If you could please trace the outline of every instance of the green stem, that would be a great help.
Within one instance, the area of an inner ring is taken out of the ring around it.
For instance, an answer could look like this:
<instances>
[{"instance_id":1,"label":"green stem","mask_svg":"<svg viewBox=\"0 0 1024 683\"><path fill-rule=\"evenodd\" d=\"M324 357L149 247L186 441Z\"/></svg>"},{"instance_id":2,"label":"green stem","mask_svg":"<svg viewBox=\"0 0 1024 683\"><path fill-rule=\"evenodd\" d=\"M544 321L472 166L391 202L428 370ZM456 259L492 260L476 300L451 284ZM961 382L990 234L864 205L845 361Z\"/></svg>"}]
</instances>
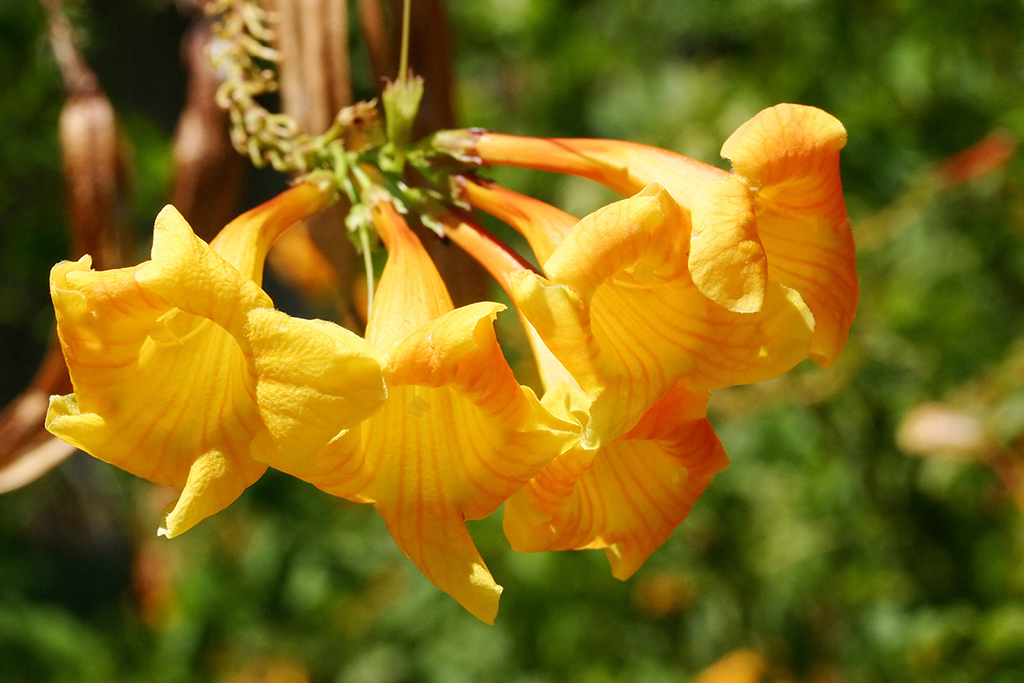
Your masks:
<instances>
[{"instance_id":1,"label":"green stem","mask_svg":"<svg viewBox=\"0 0 1024 683\"><path fill-rule=\"evenodd\" d=\"M359 239L366 273L367 289L367 320L371 319L375 289L374 272L369 240L369 229L364 225L359 231Z\"/></svg>"},{"instance_id":2,"label":"green stem","mask_svg":"<svg viewBox=\"0 0 1024 683\"><path fill-rule=\"evenodd\" d=\"M408 58L411 17L411 0L404 0L403 9L403 20L402 37L399 70L397 80L402 81L406 79L408 71Z\"/></svg>"}]
</instances>

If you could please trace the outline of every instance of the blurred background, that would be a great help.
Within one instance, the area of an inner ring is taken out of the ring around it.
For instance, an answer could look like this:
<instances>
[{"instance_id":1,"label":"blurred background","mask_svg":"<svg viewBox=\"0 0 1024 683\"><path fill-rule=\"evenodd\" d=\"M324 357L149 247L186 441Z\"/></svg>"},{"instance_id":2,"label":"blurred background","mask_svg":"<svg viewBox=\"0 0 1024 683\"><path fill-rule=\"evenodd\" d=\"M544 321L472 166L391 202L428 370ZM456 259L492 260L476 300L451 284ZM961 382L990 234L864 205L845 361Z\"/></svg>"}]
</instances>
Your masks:
<instances>
[{"instance_id":1,"label":"blurred background","mask_svg":"<svg viewBox=\"0 0 1024 683\"><path fill-rule=\"evenodd\" d=\"M724 167L717 150L735 128L763 108L782 101L816 105L839 117L850 133L841 168L858 249L862 297L849 347L827 372L808 364L775 381L715 393L710 415L732 459L667 543L627 583L613 580L601 551L513 555L501 533L500 512L469 527L504 594L496 626L485 626L428 583L394 545L374 509L333 499L292 478L270 472L229 508L173 542L155 537L161 510L175 496L80 453L54 469L0 496L0 681L213 681L228 683L556 682L799 681L814 683L1024 680L1024 329L1024 168L1015 141L1024 135L1024 4L1016 0L636 0L478 0L447 3L447 22L427 22L421 50L448 54L452 68L450 123L530 135L612 137L654 144ZM16 401L44 359L54 323L46 285L49 268L82 245L62 168L61 113L75 85L54 55L44 3L2 0L0 18L0 406ZM189 93L182 39L194 19L185 2L150 0L68 0L68 30L119 120L115 206L121 262L145 260L153 217L184 183L173 141ZM502 168L491 177L581 216L614 197L586 181ZM218 175L190 195L238 196L228 215L285 187L282 175L250 171L244 186L231 184L239 173ZM351 82L355 100L375 97L374 50L351 7ZM279 305L308 314L331 305L290 294L284 270L267 283ZM34 436L0 431L6 462L36 451ZM512 320L507 330L510 362L522 363ZM698 673L735 651L731 667Z\"/></svg>"}]
</instances>

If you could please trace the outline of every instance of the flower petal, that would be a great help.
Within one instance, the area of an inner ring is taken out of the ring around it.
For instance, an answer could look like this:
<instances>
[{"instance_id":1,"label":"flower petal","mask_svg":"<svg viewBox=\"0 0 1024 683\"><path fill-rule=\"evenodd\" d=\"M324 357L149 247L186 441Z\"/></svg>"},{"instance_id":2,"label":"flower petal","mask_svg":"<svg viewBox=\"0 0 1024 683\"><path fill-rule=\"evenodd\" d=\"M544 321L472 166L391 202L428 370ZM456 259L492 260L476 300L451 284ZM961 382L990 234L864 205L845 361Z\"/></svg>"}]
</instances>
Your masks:
<instances>
[{"instance_id":1,"label":"flower petal","mask_svg":"<svg viewBox=\"0 0 1024 683\"><path fill-rule=\"evenodd\" d=\"M344 435L329 443L300 476L327 492L361 502L375 502L398 545L434 584L453 596L479 619L493 623L500 589L493 581L465 528L465 520L486 517L574 439L573 425L555 418L541 406L531 390L518 386L497 344L491 320L498 305L483 303L461 308L423 326L409 338L392 346L387 352L389 397L383 409Z\"/></svg>"},{"instance_id":2,"label":"flower petal","mask_svg":"<svg viewBox=\"0 0 1024 683\"><path fill-rule=\"evenodd\" d=\"M669 194L658 183L652 183L629 199L611 204L586 217L576 225L545 264L544 270L548 277L579 292L592 291L600 284L615 276L638 286L680 278L688 279L685 256L689 248L689 220Z\"/></svg>"},{"instance_id":3,"label":"flower petal","mask_svg":"<svg viewBox=\"0 0 1024 683\"><path fill-rule=\"evenodd\" d=\"M134 275L139 284L169 300L177 308L208 319L216 320L244 344L245 313L257 307L272 307L273 303L263 290L194 234L186 221L174 207L166 206L155 219L152 259L140 266Z\"/></svg>"},{"instance_id":4,"label":"flower petal","mask_svg":"<svg viewBox=\"0 0 1024 683\"><path fill-rule=\"evenodd\" d=\"M738 192L733 185L703 190L707 184L730 178L727 172L668 151L624 141L522 138L485 132L472 137L463 151L485 163L513 165L569 173L594 180L628 196L654 181L663 185L684 210L693 211L695 229L707 236L708 247L695 240L691 264L698 287L712 299L735 311L755 311L764 271L759 251L767 260L767 278L799 292L816 320L810 357L823 366L832 364L845 344L859 295L855 266L853 240L842 192L837 155L847 140L842 123L819 109L801 105L781 104L765 110L741 126L723 145L722 155L733 162L736 178L753 190L756 225L749 221L749 205L734 198L726 205L717 204L723 192L732 196ZM729 205L737 212L731 216L724 210Z\"/></svg>"},{"instance_id":5,"label":"flower petal","mask_svg":"<svg viewBox=\"0 0 1024 683\"><path fill-rule=\"evenodd\" d=\"M777 376L807 357L812 327L809 313L797 293L770 282L763 306L757 314L734 313L714 303L700 292L686 274L685 261L689 232L685 217L665 191L655 185L638 196L608 206L583 219L546 263L547 279L525 271L511 276L514 301L547 346L590 397L590 418L581 436L582 447L590 449L604 445L631 428L655 401L683 377L690 389L704 389L748 383Z\"/></svg>"},{"instance_id":6,"label":"flower petal","mask_svg":"<svg viewBox=\"0 0 1024 683\"><path fill-rule=\"evenodd\" d=\"M270 309L255 309L248 314L246 333L252 346L258 378L256 390L260 414L268 430L255 438L252 447L253 457L284 472L301 477L311 461L332 439L363 420L381 407L388 396L382 373L383 358L369 343L346 329L325 321L297 319Z\"/></svg>"},{"instance_id":7,"label":"flower petal","mask_svg":"<svg viewBox=\"0 0 1024 683\"><path fill-rule=\"evenodd\" d=\"M497 615L499 599L503 589L494 580L478 551L465 525L464 518L455 507L441 497L429 500L431 493L435 493L425 481L421 480L415 505L394 505L389 502L376 505L397 545L433 584L453 597L469 612L485 623L493 624Z\"/></svg>"},{"instance_id":8,"label":"flower petal","mask_svg":"<svg viewBox=\"0 0 1024 683\"><path fill-rule=\"evenodd\" d=\"M491 214L509 224L527 239L531 249L542 266L578 221L576 218L544 202L506 189L494 183L485 184L474 178L463 183L462 188L466 199L474 207Z\"/></svg>"},{"instance_id":9,"label":"flower petal","mask_svg":"<svg viewBox=\"0 0 1024 683\"><path fill-rule=\"evenodd\" d=\"M306 370L296 367L301 351L274 356L275 334L283 335L283 347L300 342L315 350L324 368L334 372L350 363L350 349L325 327L289 321L284 330L261 326L277 317L259 312L250 315L250 330L260 372L260 399L267 398L268 423L280 453L288 453L289 444L298 437L298 455L281 467L335 496L376 504L397 544L431 581L483 621L494 622L501 588L492 579L465 526L465 520L487 516L576 438L576 424L557 419L542 406L531 390L520 386L504 358L493 329L493 319L502 305L484 302L453 310L444 284L419 241L390 203L380 201L373 209L375 225L390 253L375 299L368 337L381 351L389 396L380 410L350 429L350 416L335 409L345 389L334 379L323 379L314 391L299 391ZM300 418L313 429L308 435L297 436ZM266 450L262 437L253 445L262 459ZM270 382L284 387L270 391Z\"/></svg>"},{"instance_id":10,"label":"flower petal","mask_svg":"<svg viewBox=\"0 0 1024 683\"><path fill-rule=\"evenodd\" d=\"M198 238L176 210L167 206L157 218L151 260L137 267L96 273L90 269L90 259L56 265L50 276L60 338L76 394L52 398L46 428L91 454L139 476L184 490L168 511L159 533L174 537L229 504L267 469L248 455L252 439L264 429L256 404L256 375L243 328L248 310L272 304L258 284L267 247L285 228L322 207L324 195L312 185L300 185L240 217L213 240L219 252Z\"/></svg>"},{"instance_id":11,"label":"flower petal","mask_svg":"<svg viewBox=\"0 0 1024 683\"><path fill-rule=\"evenodd\" d=\"M371 212L377 232L388 252L388 261L380 279L372 305L372 312L367 324L365 338L379 349L404 338L420 325L452 310L453 304L444 282L423 246L390 201L379 201L372 206Z\"/></svg>"},{"instance_id":12,"label":"flower petal","mask_svg":"<svg viewBox=\"0 0 1024 683\"><path fill-rule=\"evenodd\" d=\"M630 432L594 452L575 447L557 458L505 503L503 526L514 550L526 551L604 548L616 579L628 579L684 519L715 473L728 466L728 458L705 415L707 392L692 393L679 386L660 399Z\"/></svg>"},{"instance_id":13,"label":"flower petal","mask_svg":"<svg viewBox=\"0 0 1024 683\"><path fill-rule=\"evenodd\" d=\"M316 185L309 183L300 183L270 200L239 216L226 226L212 241L210 247L257 285L261 285L265 258L269 249L283 233L298 222L315 214L325 205L326 195Z\"/></svg>"},{"instance_id":14,"label":"flower petal","mask_svg":"<svg viewBox=\"0 0 1024 683\"><path fill-rule=\"evenodd\" d=\"M165 520L162 532L173 537L229 504L266 469L247 455L250 440L262 427L253 398L255 380L235 339L214 322L175 309L168 301L140 286L135 278L140 267L100 272L91 271L88 256L78 262L57 264L50 278L60 338L75 390L74 395L52 398L46 427L56 435L99 458L146 479L185 490Z\"/></svg>"},{"instance_id":15,"label":"flower petal","mask_svg":"<svg viewBox=\"0 0 1024 683\"><path fill-rule=\"evenodd\" d=\"M754 208L754 194L745 184L734 177L710 182L697 190L692 213L693 230L688 261L691 276L699 290L713 301L732 311L743 313L755 313L763 306L768 279L768 264L757 230Z\"/></svg>"},{"instance_id":16,"label":"flower petal","mask_svg":"<svg viewBox=\"0 0 1024 683\"><path fill-rule=\"evenodd\" d=\"M837 358L846 341L855 312L859 292L855 266L854 243L843 196L839 168L839 152L846 142L846 131L838 120L820 109L798 105L782 104L763 111L739 128L723 145L722 155L732 161L735 170L756 192L757 231L767 255L770 278L800 292L815 318L815 329L811 352L812 359L827 367Z\"/></svg>"}]
</instances>

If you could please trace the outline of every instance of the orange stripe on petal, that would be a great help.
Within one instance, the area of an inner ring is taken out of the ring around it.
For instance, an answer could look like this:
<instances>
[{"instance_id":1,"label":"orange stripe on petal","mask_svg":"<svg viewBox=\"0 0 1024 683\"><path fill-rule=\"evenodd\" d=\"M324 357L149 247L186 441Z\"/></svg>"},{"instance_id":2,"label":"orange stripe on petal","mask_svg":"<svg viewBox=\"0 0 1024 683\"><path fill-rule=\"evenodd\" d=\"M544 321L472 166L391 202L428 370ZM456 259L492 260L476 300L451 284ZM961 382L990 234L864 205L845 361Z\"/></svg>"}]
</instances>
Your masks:
<instances>
[{"instance_id":1,"label":"orange stripe on petal","mask_svg":"<svg viewBox=\"0 0 1024 683\"><path fill-rule=\"evenodd\" d=\"M165 521L164 534L177 535L207 516L227 506L266 469L248 457L249 442L262 427L252 398L255 380L235 339L217 325L173 308L170 303L139 286L136 277L139 267L98 273L90 270L87 258L75 264L58 263L50 277L59 333L76 393L69 397L54 397L47 418L47 429L95 456L146 479L186 490Z\"/></svg>"},{"instance_id":2,"label":"orange stripe on petal","mask_svg":"<svg viewBox=\"0 0 1024 683\"><path fill-rule=\"evenodd\" d=\"M544 202L506 189L494 183L485 184L475 180L467 180L462 187L466 199L473 206L494 216L507 223L526 238L539 263L543 266L553 252L578 221L576 218Z\"/></svg>"},{"instance_id":3,"label":"orange stripe on petal","mask_svg":"<svg viewBox=\"0 0 1024 683\"><path fill-rule=\"evenodd\" d=\"M453 509L446 506L418 506L412 509L395 509L388 505L377 504L378 508L395 542L433 584L453 597L472 614L485 623L493 624L497 614L502 587L497 585L476 548L460 515Z\"/></svg>"},{"instance_id":4,"label":"orange stripe on petal","mask_svg":"<svg viewBox=\"0 0 1024 683\"><path fill-rule=\"evenodd\" d=\"M372 216L377 232L388 251L388 258L376 291L372 312L366 331L366 339L379 349L403 338L420 325L452 310L453 304L444 282L423 246L391 202L382 200L372 206Z\"/></svg>"},{"instance_id":5,"label":"orange stripe on petal","mask_svg":"<svg viewBox=\"0 0 1024 683\"><path fill-rule=\"evenodd\" d=\"M555 460L505 503L504 530L514 550L524 551L604 548L615 576L623 580L631 576L684 518L714 474L728 465L728 460L708 421L702 417L708 394L689 392L679 386L652 407L633 431L608 445L590 453L576 447Z\"/></svg>"},{"instance_id":6,"label":"orange stripe on petal","mask_svg":"<svg viewBox=\"0 0 1024 683\"><path fill-rule=\"evenodd\" d=\"M97 457L150 480L183 489L181 497L168 512L159 533L173 537L229 504L267 469L248 455L251 442L264 429L256 403L256 373L244 333L245 313L256 306L270 306L270 300L257 284L267 246L288 225L318 209L323 202L322 193L308 185L288 192L244 215L223 233L218 244L227 258L196 237L179 213L169 206L156 219L152 260L134 268L94 273L87 257L75 264L59 263L51 273L51 287L61 340L76 394L51 400L46 427Z\"/></svg>"},{"instance_id":7,"label":"orange stripe on petal","mask_svg":"<svg viewBox=\"0 0 1024 683\"><path fill-rule=\"evenodd\" d=\"M397 543L434 584L454 597L479 619L492 623L500 590L494 583L465 528L465 519L477 519L489 514L564 448L572 435L545 428L525 414L518 423L500 416L490 416L454 389L444 386L437 388L392 384L385 408L330 445L312 462L307 480L332 494L377 505ZM348 466L359 450L366 457L357 471ZM540 410L539 402L529 404L526 390L520 390L531 409Z\"/></svg>"},{"instance_id":8,"label":"orange stripe on petal","mask_svg":"<svg viewBox=\"0 0 1024 683\"><path fill-rule=\"evenodd\" d=\"M784 104L764 110L739 128L723 145L722 155L732 161L736 176L669 151L622 141L524 138L490 133L476 134L467 149L484 163L514 165L578 175L596 181L629 196L653 181L662 184L683 209L693 211L696 234L689 263L698 287L713 300L737 312L757 311L766 279L791 288L802 294L816 322L810 356L822 366L832 364L845 344L859 298L852 238L839 176L838 155L846 140L846 131L838 120L817 108ZM754 197L755 219L750 221L750 203L731 196L739 193L732 184L708 188L725 179L746 185Z\"/></svg>"},{"instance_id":9,"label":"orange stripe on petal","mask_svg":"<svg viewBox=\"0 0 1024 683\"><path fill-rule=\"evenodd\" d=\"M500 593L466 531L465 520L487 516L575 439L576 424L557 419L540 404L531 390L519 386L505 361L493 330L493 318L502 305L486 302L440 313L443 285L415 237L383 204L378 225L390 254L372 318L379 331L372 336L383 356L388 395L381 410L327 443L294 473L331 494L377 505L397 543L431 581L484 621L493 622ZM264 372L260 391L275 391L270 426L298 427L300 416L321 425L321 417L328 419L334 395L318 395L293 389L287 376ZM263 354L274 346L274 328L256 330L257 319L265 317L270 324L275 314L251 314L257 365L269 372L272 355ZM425 311L402 310L422 302L424 297L432 297ZM319 343L317 353L335 355L339 352ZM299 457L306 458L316 444L311 441ZM331 430L321 430L316 443L321 443ZM307 342L313 337L309 329L300 332ZM324 415L303 416L308 409ZM261 453L262 444L258 438L253 446Z\"/></svg>"},{"instance_id":10,"label":"orange stripe on petal","mask_svg":"<svg viewBox=\"0 0 1024 683\"><path fill-rule=\"evenodd\" d=\"M831 157L846 145L847 135L845 129L836 118L818 108L791 104L780 104L764 110L738 128L723 144L721 155L732 162L735 173L749 180L754 187L762 190L791 180L812 178L824 168L831 165Z\"/></svg>"},{"instance_id":11,"label":"orange stripe on petal","mask_svg":"<svg viewBox=\"0 0 1024 683\"><path fill-rule=\"evenodd\" d=\"M658 183L653 183L633 197L606 206L581 220L565 238L559 248L545 264L544 271L550 279L570 287L584 298L599 285L614 276L624 279L631 279L640 286L674 278L687 277L685 256L689 247L690 222L669 194Z\"/></svg>"},{"instance_id":12,"label":"orange stripe on petal","mask_svg":"<svg viewBox=\"0 0 1024 683\"><path fill-rule=\"evenodd\" d=\"M655 147L620 140L537 138L520 137L484 132L475 141L474 151L484 163L519 166L576 175L596 181L624 195L632 195L654 181L662 184L682 206L690 206L693 194L706 182L727 177L727 172L679 154Z\"/></svg>"},{"instance_id":13,"label":"orange stripe on petal","mask_svg":"<svg viewBox=\"0 0 1024 683\"><path fill-rule=\"evenodd\" d=\"M815 329L811 357L826 367L834 362L845 344L854 315L859 294L852 234L848 220L839 171L839 151L846 143L846 132L841 123L829 114L812 107L783 104L763 111L738 129L725 143L721 153L733 162L736 173L757 190L757 228L768 258L769 277L800 292L815 318Z\"/></svg>"},{"instance_id":14,"label":"orange stripe on petal","mask_svg":"<svg viewBox=\"0 0 1024 683\"><path fill-rule=\"evenodd\" d=\"M547 279L528 273L515 273L511 279L514 301L553 355L570 372L589 399L589 421L583 426L582 447L598 448L630 429L652 404L682 378L694 390L754 382L780 375L808 356L812 326L809 313L797 293L773 283L766 286L763 304L757 313L734 313L708 299L691 281L684 265L690 226L667 193L654 184L635 197L611 205L580 222L546 263Z\"/></svg>"},{"instance_id":15,"label":"orange stripe on petal","mask_svg":"<svg viewBox=\"0 0 1024 683\"><path fill-rule=\"evenodd\" d=\"M265 258L271 246L286 230L298 222L313 215L325 206L326 195L313 184L301 183L231 221L210 243L213 249L258 286L261 285Z\"/></svg>"}]
</instances>

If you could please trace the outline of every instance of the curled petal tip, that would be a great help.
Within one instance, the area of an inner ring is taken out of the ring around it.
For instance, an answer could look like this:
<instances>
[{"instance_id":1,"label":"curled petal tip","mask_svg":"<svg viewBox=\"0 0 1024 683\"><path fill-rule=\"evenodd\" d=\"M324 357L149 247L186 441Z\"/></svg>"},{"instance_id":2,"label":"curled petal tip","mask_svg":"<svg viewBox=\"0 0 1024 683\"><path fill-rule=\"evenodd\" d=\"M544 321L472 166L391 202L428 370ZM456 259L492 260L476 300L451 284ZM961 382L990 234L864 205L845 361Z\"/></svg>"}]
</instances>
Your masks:
<instances>
[{"instance_id":1,"label":"curled petal tip","mask_svg":"<svg viewBox=\"0 0 1024 683\"><path fill-rule=\"evenodd\" d=\"M496 583L486 567L480 564L473 564L470 583L478 593L473 601L464 605L472 614L485 623L493 626L499 607L499 600L504 588Z\"/></svg>"},{"instance_id":2,"label":"curled petal tip","mask_svg":"<svg viewBox=\"0 0 1024 683\"><path fill-rule=\"evenodd\" d=\"M859 297L853 240L844 200L839 168L839 150L846 144L846 130L836 118L817 108L799 105L783 104L763 111L738 129L723 146L723 155L731 159L738 177L733 182L746 184L756 192L757 234L768 258L770 279L799 291L814 317L815 325L811 356L816 362L827 367L836 359L846 342Z\"/></svg>"},{"instance_id":3,"label":"curled petal tip","mask_svg":"<svg viewBox=\"0 0 1024 683\"><path fill-rule=\"evenodd\" d=\"M382 515L395 542L433 584L450 595L474 616L488 624L493 624L497 614L502 587L496 583L476 548L466 528L464 519L450 508L423 506L403 510L378 503L378 510Z\"/></svg>"},{"instance_id":4,"label":"curled petal tip","mask_svg":"<svg viewBox=\"0 0 1024 683\"><path fill-rule=\"evenodd\" d=\"M182 494L166 510L157 535L173 538L187 531L204 519L219 512L235 501L241 493L264 473L266 466L252 461L242 461L225 452L211 450L199 456L192 464Z\"/></svg>"},{"instance_id":5,"label":"curled petal tip","mask_svg":"<svg viewBox=\"0 0 1024 683\"><path fill-rule=\"evenodd\" d=\"M815 107L792 104L779 104L762 111L738 128L723 144L721 155L732 162L735 172L760 187L775 183L786 177L799 175L810 166L817 165L822 157L839 151L847 142L847 133L841 122L829 113Z\"/></svg>"},{"instance_id":6,"label":"curled petal tip","mask_svg":"<svg viewBox=\"0 0 1024 683\"><path fill-rule=\"evenodd\" d=\"M762 309L768 281L768 262L758 235L753 193L742 181L732 178L706 183L695 195L692 217L693 228L688 263L694 283L704 295L731 311L741 313L756 313Z\"/></svg>"},{"instance_id":7,"label":"curled petal tip","mask_svg":"<svg viewBox=\"0 0 1024 683\"><path fill-rule=\"evenodd\" d=\"M642 564L646 558L640 558L639 562L633 560L628 554L623 542L616 542L604 548L604 552L609 563L613 577L621 581L625 581L632 577Z\"/></svg>"}]
</instances>

